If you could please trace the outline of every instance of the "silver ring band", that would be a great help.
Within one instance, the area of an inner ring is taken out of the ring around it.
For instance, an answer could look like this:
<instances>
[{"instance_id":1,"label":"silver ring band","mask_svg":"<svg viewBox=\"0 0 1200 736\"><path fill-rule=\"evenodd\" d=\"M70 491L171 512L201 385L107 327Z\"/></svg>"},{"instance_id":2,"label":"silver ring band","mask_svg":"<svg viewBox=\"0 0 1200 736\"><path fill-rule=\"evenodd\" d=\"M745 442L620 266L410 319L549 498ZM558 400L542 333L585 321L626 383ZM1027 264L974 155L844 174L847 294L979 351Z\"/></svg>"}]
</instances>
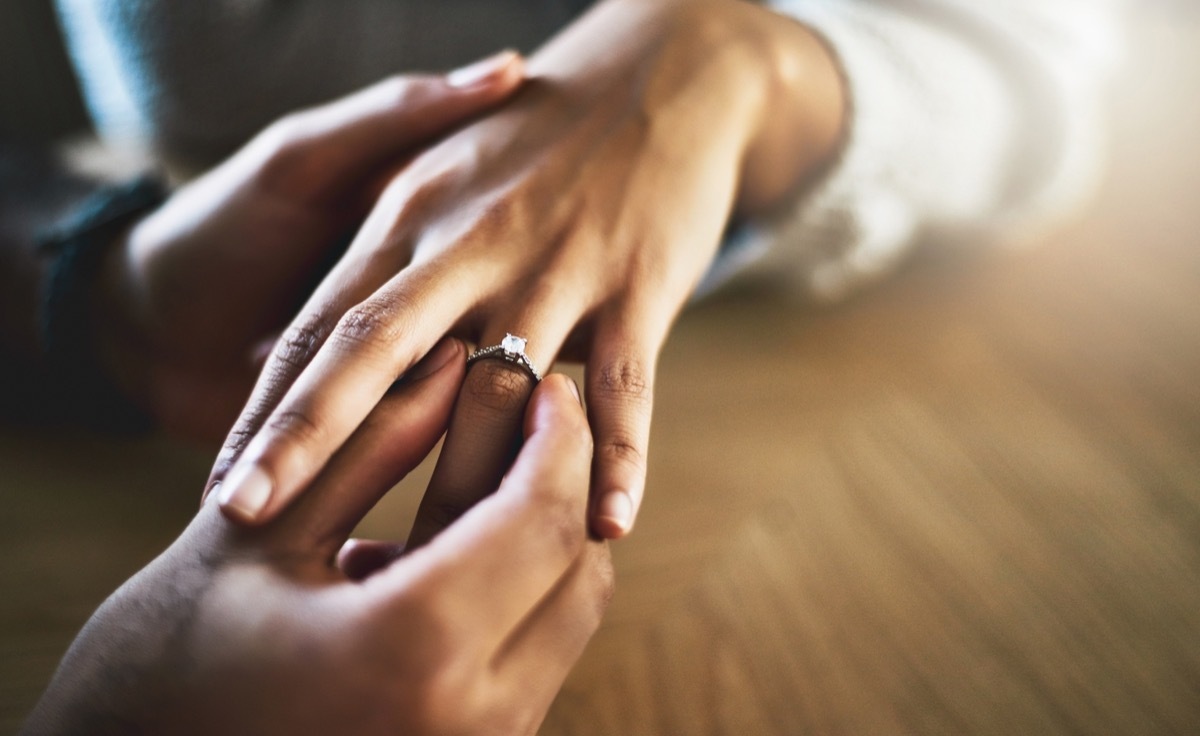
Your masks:
<instances>
[{"instance_id":1,"label":"silver ring band","mask_svg":"<svg viewBox=\"0 0 1200 736\"><path fill-rule=\"evenodd\" d=\"M468 367L476 361L489 358L500 359L525 369L534 379L536 383L542 381L542 376L524 351L528 341L524 338L507 333L499 344L480 348L471 353L467 360Z\"/></svg>"}]
</instances>

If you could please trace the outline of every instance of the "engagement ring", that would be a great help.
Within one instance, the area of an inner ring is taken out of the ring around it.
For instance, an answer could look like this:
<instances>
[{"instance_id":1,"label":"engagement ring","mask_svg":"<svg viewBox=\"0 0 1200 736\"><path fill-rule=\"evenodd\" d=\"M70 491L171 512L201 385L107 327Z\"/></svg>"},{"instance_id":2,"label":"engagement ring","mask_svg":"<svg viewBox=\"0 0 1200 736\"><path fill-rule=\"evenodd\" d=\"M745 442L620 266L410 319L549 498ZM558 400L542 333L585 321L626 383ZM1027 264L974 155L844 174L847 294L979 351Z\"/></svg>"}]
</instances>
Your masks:
<instances>
[{"instance_id":1,"label":"engagement ring","mask_svg":"<svg viewBox=\"0 0 1200 736\"><path fill-rule=\"evenodd\" d=\"M480 348L474 351L468 358L467 362L468 366L478 360L491 358L500 359L523 368L539 383L542 379L541 375L525 352L527 339L507 333L502 341L497 345Z\"/></svg>"}]
</instances>

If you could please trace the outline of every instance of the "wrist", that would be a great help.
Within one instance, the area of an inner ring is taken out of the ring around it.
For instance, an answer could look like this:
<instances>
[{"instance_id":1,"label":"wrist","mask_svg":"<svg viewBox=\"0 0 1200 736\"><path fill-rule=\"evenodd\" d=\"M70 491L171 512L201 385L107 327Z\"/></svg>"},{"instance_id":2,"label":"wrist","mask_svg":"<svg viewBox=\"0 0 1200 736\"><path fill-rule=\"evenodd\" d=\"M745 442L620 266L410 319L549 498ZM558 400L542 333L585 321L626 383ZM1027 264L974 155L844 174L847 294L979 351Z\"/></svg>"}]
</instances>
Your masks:
<instances>
[{"instance_id":1,"label":"wrist","mask_svg":"<svg viewBox=\"0 0 1200 736\"><path fill-rule=\"evenodd\" d=\"M758 215L775 210L835 161L845 133L847 90L834 52L813 29L768 8L742 0L609 0L607 4L619 13L647 13L650 20L639 25L656 29L663 41L659 57L667 60L668 78L680 65L689 69L706 99L704 117L709 137L739 145L742 152L736 211L742 215ZM648 100L648 107L656 109L655 100Z\"/></svg>"},{"instance_id":2,"label":"wrist","mask_svg":"<svg viewBox=\"0 0 1200 736\"><path fill-rule=\"evenodd\" d=\"M813 29L767 8L735 0L751 29L746 36L760 51L753 58L764 87L762 102L745 152L737 209L741 215L760 215L778 208L830 167L839 154L848 120L847 95L843 76L833 51Z\"/></svg>"}]
</instances>

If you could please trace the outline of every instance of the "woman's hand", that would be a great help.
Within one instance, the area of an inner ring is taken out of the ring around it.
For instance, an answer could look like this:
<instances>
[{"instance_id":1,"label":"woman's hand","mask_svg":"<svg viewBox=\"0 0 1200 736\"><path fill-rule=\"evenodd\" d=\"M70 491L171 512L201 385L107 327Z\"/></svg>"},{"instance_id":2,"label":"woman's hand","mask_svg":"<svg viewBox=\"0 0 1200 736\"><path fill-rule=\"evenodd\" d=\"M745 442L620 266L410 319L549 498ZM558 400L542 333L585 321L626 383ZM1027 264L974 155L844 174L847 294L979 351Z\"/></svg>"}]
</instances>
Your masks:
<instances>
[{"instance_id":1,"label":"woman's hand","mask_svg":"<svg viewBox=\"0 0 1200 736\"><path fill-rule=\"evenodd\" d=\"M522 83L522 62L516 54L507 51L455 76L397 76L330 104L290 115L271 126L219 167L175 193L168 202L133 228L109 257L96 294L98 345L119 384L163 426L179 433L216 439L225 435L243 405L272 342L338 255L338 246L362 220L384 184L421 145L503 101Z\"/></svg>"},{"instance_id":2,"label":"woman's hand","mask_svg":"<svg viewBox=\"0 0 1200 736\"><path fill-rule=\"evenodd\" d=\"M464 373L463 344L448 339L397 389L386 396L298 503L269 528L236 529L208 503L174 545L103 604L73 644L23 733L300 734L534 734L568 672L597 626L613 589L608 547L587 538L586 511L591 445L585 417L570 379L552 375L537 389L524 418L529 440L499 490L424 548L397 559L397 545L346 542L347 535L378 499L429 451L441 433Z\"/></svg>"},{"instance_id":3,"label":"woman's hand","mask_svg":"<svg viewBox=\"0 0 1200 736\"><path fill-rule=\"evenodd\" d=\"M391 182L349 250L283 335L213 471L213 482L225 478L220 504L234 519L262 523L282 510L359 424L389 385L448 331L489 347L511 333L528 339L527 355L543 370L562 355L586 359L588 407L597 449L593 475L593 529L609 538L629 532L642 497L656 357L671 323L710 264L731 214L768 211L832 155L841 128L841 83L826 49L806 28L751 4L729 0L607 0L530 59L531 79L511 104L433 147ZM425 543L436 528L472 506L505 472L519 437L521 410L534 383L521 368L497 359L473 364L452 417L446 444L409 544Z\"/></svg>"}]
</instances>

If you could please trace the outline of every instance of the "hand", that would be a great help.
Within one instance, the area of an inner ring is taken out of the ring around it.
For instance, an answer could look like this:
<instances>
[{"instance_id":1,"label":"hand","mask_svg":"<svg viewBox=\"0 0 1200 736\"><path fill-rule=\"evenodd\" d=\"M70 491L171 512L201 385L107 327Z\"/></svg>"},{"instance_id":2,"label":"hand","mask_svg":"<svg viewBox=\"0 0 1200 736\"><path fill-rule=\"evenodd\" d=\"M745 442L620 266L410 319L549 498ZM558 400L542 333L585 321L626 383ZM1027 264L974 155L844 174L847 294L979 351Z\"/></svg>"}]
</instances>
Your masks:
<instances>
[{"instance_id":1,"label":"hand","mask_svg":"<svg viewBox=\"0 0 1200 736\"><path fill-rule=\"evenodd\" d=\"M588 408L597 449L593 478L593 529L608 538L629 532L642 499L656 357L671 323L712 260L731 212L756 213L772 208L832 156L841 124L841 83L824 46L805 27L748 3L725 0L607 1L530 59L531 79L511 104L430 149L392 181L350 248L284 335L214 468L212 482L226 478L221 504L229 516L251 524L272 518L307 484L393 381L446 332L492 346L510 332L528 339L528 355L545 370L559 354L586 359ZM520 368L487 359L472 366L454 412L444 450L409 543L424 543L436 528L471 506L503 474L519 438L520 416L533 382Z\"/></svg>"},{"instance_id":2,"label":"hand","mask_svg":"<svg viewBox=\"0 0 1200 736\"><path fill-rule=\"evenodd\" d=\"M403 76L392 78L328 105L290 115L271 126L223 164L174 194L167 203L133 228L107 260L97 297L97 327L102 355L121 386L163 426L180 434L217 439L224 436L246 399L271 344L336 257L337 246L364 217L382 186L420 145L500 103L518 87L522 78L521 59L509 51L457 76Z\"/></svg>"},{"instance_id":3,"label":"hand","mask_svg":"<svg viewBox=\"0 0 1200 736\"><path fill-rule=\"evenodd\" d=\"M537 389L525 418L528 441L500 489L425 548L395 560L394 545L342 543L367 510L432 447L443 428L464 370L464 346L450 339L440 345L410 379L384 399L299 502L270 527L238 530L207 503L182 537L104 603L74 643L26 727L27 734L126 732L177 734L533 734L598 623L612 590L611 565L605 544L588 540L585 520L591 437L570 379L552 375Z\"/></svg>"}]
</instances>

